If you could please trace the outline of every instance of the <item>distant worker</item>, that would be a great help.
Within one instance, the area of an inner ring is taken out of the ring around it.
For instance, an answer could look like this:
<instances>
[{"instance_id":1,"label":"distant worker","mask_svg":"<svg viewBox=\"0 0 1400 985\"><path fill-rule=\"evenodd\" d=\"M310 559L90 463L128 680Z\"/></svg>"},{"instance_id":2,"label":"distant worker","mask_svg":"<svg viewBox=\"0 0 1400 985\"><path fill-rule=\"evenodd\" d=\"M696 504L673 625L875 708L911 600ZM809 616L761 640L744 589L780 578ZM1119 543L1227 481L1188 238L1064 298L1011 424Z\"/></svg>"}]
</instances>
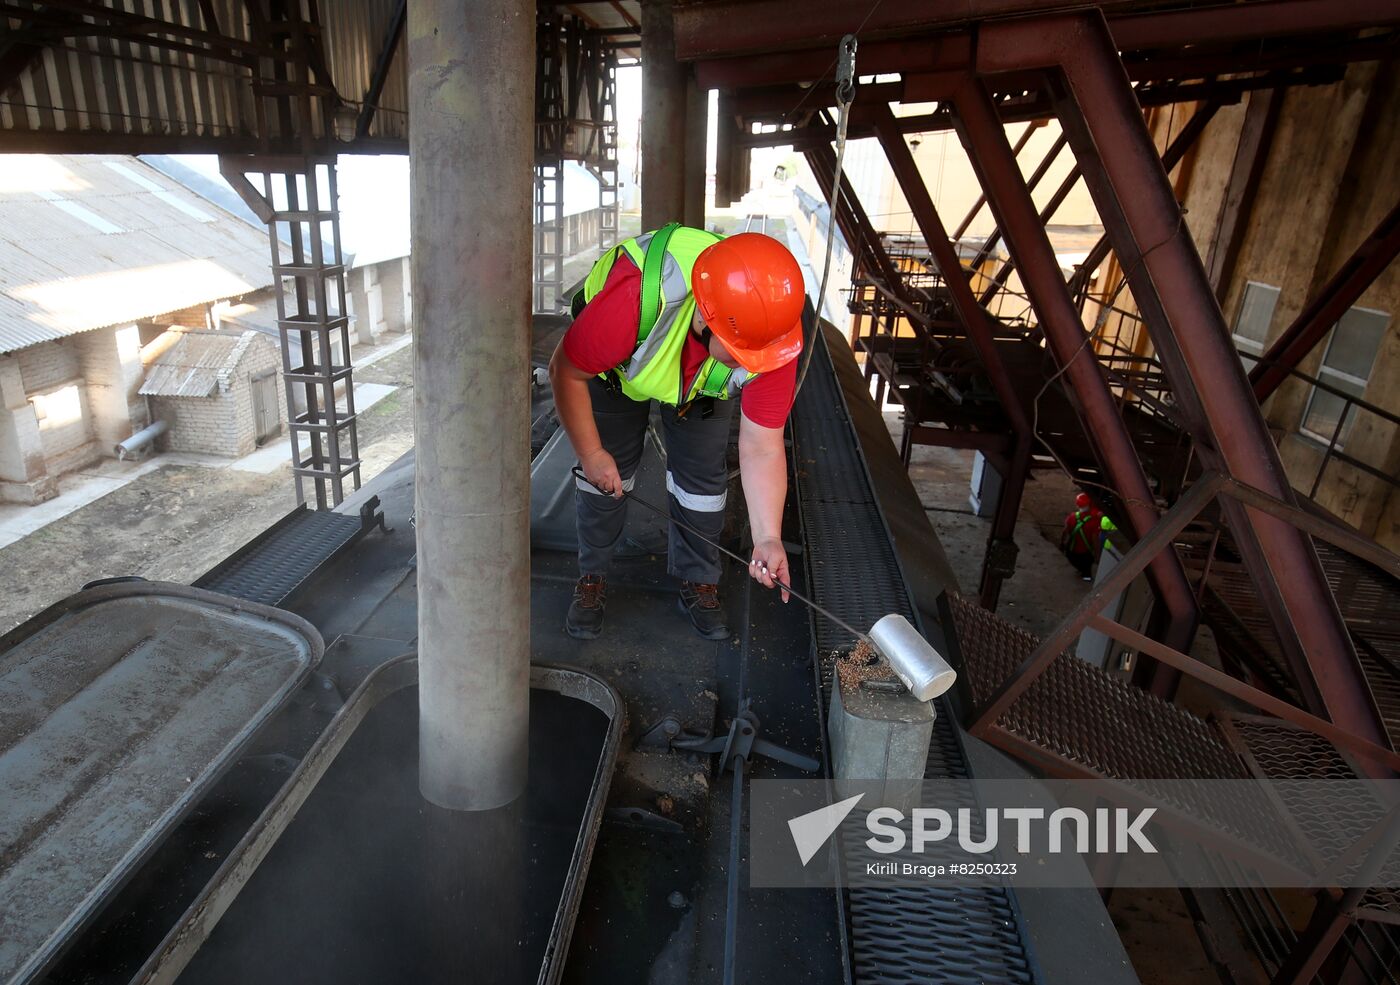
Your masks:
<instances>
[{"instance_id":1,"label":"distant worker","mask_svg":"<svg viewBox=\"0 0 1400 985\"><path fill-rule=\"evenodd\" d=\"M594 265L575 304L575 319L551 358L550 375L559 416L588 482L576 481L579 577L564 628L573 638L595 639L603 628L606 575L624 528L626 502L621 496L632 489L641 459L652 400L662 405L670 515L716 541L722 532L728 480L727 451L735 402L740 405L739 464L753 541L749 574L768 588L790 576L780 531L787 486L784 428L795 394L796 359L802 348L803 278L793 255L774 239L754 232L727 237L673 223L617 245ZM729 635L719 595L719 552L673 524L669 533L668 571L680 580L679 605L703 638L722 639Z\"/></svg>"},{"instance_id":2,"label":"distant worker","mask_svg":"<svg viewBox=\"0 0 1400 985\"><path fill-rule=\"evenodd\" d=\"M1084 579L1089 580L1099 543L1099 527L1102 513L1093 503L1088 494L1081 492L1076 497L1075 510L1066 515L1060 541L1061 550Z\"/></svg>"}]
</instances>

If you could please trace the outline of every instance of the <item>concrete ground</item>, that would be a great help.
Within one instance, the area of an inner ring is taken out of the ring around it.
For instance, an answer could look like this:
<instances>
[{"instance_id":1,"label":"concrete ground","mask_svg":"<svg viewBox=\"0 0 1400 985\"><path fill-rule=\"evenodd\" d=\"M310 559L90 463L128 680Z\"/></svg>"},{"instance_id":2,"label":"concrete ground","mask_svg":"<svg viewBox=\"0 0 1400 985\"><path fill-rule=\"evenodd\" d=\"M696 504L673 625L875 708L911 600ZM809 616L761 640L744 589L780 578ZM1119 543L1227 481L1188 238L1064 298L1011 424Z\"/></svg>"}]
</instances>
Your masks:
<instances>
[{"instance_id":1,"label":"concrete ground","mask_svg":"<svg viewBox=\"0 0 1400 985\"><path fill-rule=\"evenodd\" d=\"M6 573L7 590L0 599L0 633L98 578L126 575L188 583L297 506L289 462L284 450L280 463L269 462L256 469L240 469L225 459L190 465L187 457L159 456L142 465L136 478L122 481L101 496L0 548L0 569ZM355 371L356 384L395 388L359 415L358 426L363 482L378 474L412 445L412 379L413 349L411 344Z\"/></svg>"}]
</instances>

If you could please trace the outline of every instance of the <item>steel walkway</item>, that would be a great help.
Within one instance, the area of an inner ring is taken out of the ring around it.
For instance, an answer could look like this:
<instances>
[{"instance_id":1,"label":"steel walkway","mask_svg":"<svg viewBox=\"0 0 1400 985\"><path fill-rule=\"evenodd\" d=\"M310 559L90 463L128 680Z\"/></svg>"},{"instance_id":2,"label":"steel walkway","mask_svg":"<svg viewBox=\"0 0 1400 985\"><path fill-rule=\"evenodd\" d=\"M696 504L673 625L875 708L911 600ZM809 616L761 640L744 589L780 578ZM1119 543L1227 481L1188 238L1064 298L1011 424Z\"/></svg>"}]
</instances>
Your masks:
<instances>
[{"instance_id":1,"label":"steel walkway","mask_svg":"<svg viewBox=\"0 0 1400 985\"><path fill-rule=\"evenodd\" d=\"M798 493L811 589L817 600L853 625L868 625L892 610L918 620L851 425L823 337L817 333L811 368L792 414ZM854 983L972 983L1028 985L1041 981L1022 926L1014 892L999 888L929 888L851 889L847 895ZM967 778L970 774L952 710L941 698L925 774L929 778ZM833 654L849 648L853 638L824 620L816 621L814 635L821 666L824 700L829 703Z\"/></svg>"},{"instance_id":2,"label":"steel walkway","mask_svg":"<svg viewBox=\"0 0 1400 985\"><path fill-rule=\"evenodd\" d=\"M357 516L299 507L197 580L193 586L269 605L278 605L319 568L383 519L376 513L378 498L371 498Z\"/></svg>"}]
</instances>

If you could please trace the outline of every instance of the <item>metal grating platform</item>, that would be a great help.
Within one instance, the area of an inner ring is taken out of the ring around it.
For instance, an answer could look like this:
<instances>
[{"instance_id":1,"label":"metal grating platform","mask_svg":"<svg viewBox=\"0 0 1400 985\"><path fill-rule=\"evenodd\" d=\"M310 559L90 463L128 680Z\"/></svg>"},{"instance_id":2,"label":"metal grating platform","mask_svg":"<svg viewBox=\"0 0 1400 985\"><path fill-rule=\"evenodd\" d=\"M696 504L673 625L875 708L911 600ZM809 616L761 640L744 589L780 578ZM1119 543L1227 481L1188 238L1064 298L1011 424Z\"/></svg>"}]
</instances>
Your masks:
<instances>
[{"instance_id":1,"label":"metal grating platform","mask_svg":"<svg viewBox=\"0 0 1400 985\"><path fill-rule=\"evenodd\" d=\"M1070 655L1059 654L997 720L994 728L1061 761L1063 773L1128 781L1147 779L1248 779L1247 767L1205 720ZM1039 646L1039 639L969 601L957 597L949 600L956 628L958 654L972 707L982 706Z\"/></svg>"},{"instance_id":2,"label":"metal grating platform","mask_svg":"<svg viewBox=\"0 0 1400 985\"><path fill-rule=\"evenodd\" d=\"M365 505L370 509L356 516L299 507L250 543L196 581L196 587L268 605L278 605L323 564L362 535L373 524L372 511L378 504L376 499Z\"/></svg>"},{"instance_id":3,"label":"metal grating platform","mask_svg":"<svg viewBox=\"0 0 1400 985\"><path fill-rule=\"evenodd\" d=\"M1380 569L1324 541L1314 539L1318 557L1356 648L1358 659L1392 744L1400 742L1400 585ZM1241 564L1218 562L1212 569L1204 613L1219 641L1236 659L1258 669L1280 695L1298 704L1297 691L1274 629L1251 578Z\"/></svg>"},{"instance_id":4,"label":"metal grating platform","mask_svg":"<svg viewBox=\"0 0 1400 985\"><path fill-rule=\"evenodd\" d=\"M1066 653L1059 654L981 737L1017 756L1035 761L1053 776L1117 781L1143 801L1189 822L1190 826L1241 854L1299 864L1304 860L1286 822L1262 790L1226 805L1209 796L1199 797L1193 785L1161 781L1204 780L1246 780L1252 777L1244 759L1209 722ZM956 631L954 665L962 671L972 706L980 706L1031 656L1040 640L971 602L955 597L948 601Z\"/></svg>"},{"instance_id":5,"label":"metal grating platform","mask_svg":"<svg viewBox=\"0 0 1400 985\"><path fill-rule=\"evenodd\" d=\"M889 611L917 619L860 455L822 336L817 332L811 370L795 404L792 416L797 476L796 489L802 516L808 575L815 598L854 625L869 625ZM847 893L854 983L961 983L1029 985L1039 980L1024 937L1014 896L1004 889L906 888L858 889ZM930 779L969 776L951 708L940 698L926 774ZM815 639L822 666L824 697L829 700L831 652L851 645L851 636L819 618L815 624Z\"/></svg>"},{"instance_id":6,"label":"metal grating platform","mask_svg":"<svg viewBox=\"0 0 1400 985\"><path fill-rule=\"evenodd\" d=\"M882 615L895 611L912 620L916 617L866 475L825 346L819 342L811 370L794 406L793 421L798 492L812 590L822 604L853 626L870 625ZM830 699L832 653L849 648L855 641L849 633L824 618L815 621L815 637L822 668L824 699Z\"/></svg>"}]
</instances>

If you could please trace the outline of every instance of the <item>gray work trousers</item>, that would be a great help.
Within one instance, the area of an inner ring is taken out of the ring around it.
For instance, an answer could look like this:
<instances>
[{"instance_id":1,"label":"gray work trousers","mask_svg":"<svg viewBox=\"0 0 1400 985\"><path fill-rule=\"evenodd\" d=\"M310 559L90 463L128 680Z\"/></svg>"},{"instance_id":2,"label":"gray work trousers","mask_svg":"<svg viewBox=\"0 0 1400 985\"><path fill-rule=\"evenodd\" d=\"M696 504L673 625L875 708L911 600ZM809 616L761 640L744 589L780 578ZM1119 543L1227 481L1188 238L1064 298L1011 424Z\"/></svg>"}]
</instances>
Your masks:
<instances>
[{"instance_id":1,"label":"gray work trousers","mask_svg":"<svg viewBox=\"0 0 1400 985\"><path fill-rule=\"evenodd\" d=\"M733 400L712 400L713 410L706 416L698 402L680 417L675 406L660 406L667 460L667 486L670 515L718 541L723 526L727 487L727 449L734 407ZM625 490L631 492L643 453L651 402L635 401L595 379L589 382L594 417L603 447L614 457ZM624 530L627 501L600 494L582 480L576 480L576 496L580 575L605 575ZM720 580L719 551L672 523L669 532L668 569L673 576L692 582L715 584Z\"/></svg>"}]
</instances>

